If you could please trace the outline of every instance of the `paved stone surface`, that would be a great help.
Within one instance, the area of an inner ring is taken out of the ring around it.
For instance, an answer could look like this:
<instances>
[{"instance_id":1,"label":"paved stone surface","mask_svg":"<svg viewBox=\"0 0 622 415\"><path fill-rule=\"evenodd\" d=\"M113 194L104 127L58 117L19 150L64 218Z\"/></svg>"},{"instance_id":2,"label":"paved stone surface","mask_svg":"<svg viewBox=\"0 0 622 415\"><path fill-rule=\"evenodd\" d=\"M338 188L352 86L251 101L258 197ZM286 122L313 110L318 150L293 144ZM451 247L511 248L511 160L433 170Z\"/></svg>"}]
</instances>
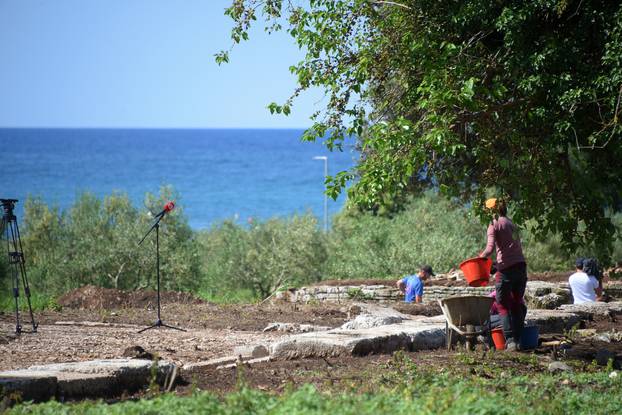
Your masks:
<instances>
[{"instance_id":1,"label":"paved stone surface","mask_svg":"<svg viewBox=\"0 0 622 415\"><path fill-rule=\"evenodd\" d=\"M406 320L401 323L371 328L352 330L336 329L320 333L309 333L297 335L271 345L271 355L275 358L298 358L318 356L365 355L372 353L390 353L400 349L409 350L416 350L431 349L441 347L445 342L444 323L426 322L419 320Z\"/></svg>"},{"instance_id":2,"label":"paved stone surface","mask_svg":"<svg viewBox=\"0 0 622 415\"><path fill-rule=\"evenodd\" d=\"M567 311L557 310L536 310L528 310L525 322L526 325L538 325L540 333L562 333L564 330L568 330L578 323L582 319L579 314Z\"/></svg>"},{"instance_id":3,"label":"paved stone surface","mask_svg":"<svg viewBox=\"0 0 622 415\"><path fill-rule=\"evenodd\" d=\"M601 302L594 302L578 304L566 304L559 307L558 309L579 314L585 317L590 317L594 315L603 316L613 316L622 314L622 302L618 301L616 302L611 302L607 303Z\"/></svg>"},{"instance_id":4,"label":"paved stone surface","mask_svg":"<svg viewBox=\"0 0 622 415\"><path fill-rule=\"evenodd\" d=\"M269 352L265 345L250 345L246 346L237 346L232 353L236 356L241 356L244 358L259 358L268 356Z\"/></svg>"},{"instance_id":5,"label":"paved stone surface","mask_svg":"<svg viewBox=\"0 0 622 415\"><path fill-rule=\"evenodd\" d=\"M293 336L270 345L271 357L277 358L330 357L344 355L366 355L372 353L391 353L397 350L408 350L412 351L438 348L445 346L445 321L443 315L434 317L412 316L399 323L367 328L347 329L342 328L320 333L307 333ZM554 310L532 310L527 314L526 323L538 325L541 333L554 332L560 332L570 328L579 321L580 317L576 314L570 312ZM384 318L391 313L391 309L386 309ZM393 310L397 315L401 314Z\"/></svg>"},{"instance_id":6,"label":"paved stone surface","mask_svg":"<svg viewBox=\"0 0 622 415\"><path fill-rule=\"evenodd\" d=\"M27 369L0 372L0 384L7 385L7 389L21 393L24 398L29 397L36 400L42 400L55 396L61 399L66 398L101 397L118 394L126 390L135 390L148 384L154 374L158 383L163 383L166 377L175 368L172 363L159 361L155 370L153 361L140 359L102 359L89 361L32 366Z\"/></svg>"},{"instance_id":7,"label":"paved stone surface","mask_svg":"<svg viewBox=\"0 0 622 415\"><path fill-rule=\"evenodd\" d=\"M22 400L27 401L31 400L37 402L48 400L56 396L58 385L57 375L55 372L33 371L25 369L21 370L5 371L0 373L0 386L6 395L16 393L20 394Z\"/></svg>"},{"instance_id":8,"label":"paved stone surface","mask_svg":"<svg viewBox=\"0 0 622 415\"><path fill-rule=\"evenodd\" d=\"M268 332L272 331L294 333L299 333L319 331L325 331L330 329L333 327L325 326L321 326L309 324L287 323L275 322L271 323L263 329L263 332Z\"/></svg>"}]
</instances>

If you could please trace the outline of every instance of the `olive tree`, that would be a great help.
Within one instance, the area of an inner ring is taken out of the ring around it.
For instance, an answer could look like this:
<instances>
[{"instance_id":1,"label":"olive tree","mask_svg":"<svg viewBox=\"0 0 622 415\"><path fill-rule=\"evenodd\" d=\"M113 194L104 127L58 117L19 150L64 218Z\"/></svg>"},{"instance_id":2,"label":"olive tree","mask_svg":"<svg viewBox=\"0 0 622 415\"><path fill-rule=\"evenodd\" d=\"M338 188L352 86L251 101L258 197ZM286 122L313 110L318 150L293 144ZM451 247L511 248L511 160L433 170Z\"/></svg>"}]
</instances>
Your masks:
<instances>
[{"instance_id":1,"label":"olive tree","mask_svg":"<svg viewBox=\"0 0 622 415\"><path fill-rule=\"evenodd\" d=\"M268 30L286 30L306 53L303 60L290 66L299 84L288 101L268 105L272 112L289 114L298 94L314 86L323 89L327 96L325 108L312 116L313 124L305 133L305 140L324 139L329 148L338 148L351 137L356 135L362 156L356 168L331 177L329 193L335 197L349 181L354 181L348 192L350 204L377 212L398 208L406 195L430 188L474 206L482 215L481 201L492 194L509 200L514 220L520 224L532 220L539 235L558 234L567 250L590 245L607 255L617 234L610 213L621 208L622 154L620 116L622 89L622 3L603 0L409 0L388 1L360 0L312 0L301 2L274 0L235 0L226 12L232 19L232 43L248 40L250 26L260 17ZM215 55L218 63L228 62L231 49Z\"/></svg>"}]
</instances>

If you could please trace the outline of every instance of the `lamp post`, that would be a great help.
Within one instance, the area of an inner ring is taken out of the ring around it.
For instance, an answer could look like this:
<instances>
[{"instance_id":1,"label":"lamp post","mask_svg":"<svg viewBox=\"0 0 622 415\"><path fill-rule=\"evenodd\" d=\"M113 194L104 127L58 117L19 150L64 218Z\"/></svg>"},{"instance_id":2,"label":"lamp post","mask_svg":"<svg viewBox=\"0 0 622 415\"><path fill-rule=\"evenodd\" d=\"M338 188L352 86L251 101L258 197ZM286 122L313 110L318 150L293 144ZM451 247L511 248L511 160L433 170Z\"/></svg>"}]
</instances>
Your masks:
<instances>
[{"instance_id":1,"label":"lamp post","mask_svg":"<svg viewBox=\"0 0 622 415\"><path fill-rule=\"evenodd\" d=\"M328 215L327 211L328 201L328 197L326 193L326 189L325 188L324 197L324 232L327 233L328 231ZM312 158L315 160L323 160L324 162L324 177L325 181L328 174L328 157L326 156L316 156Z\"/></svg>"}]
</instances>

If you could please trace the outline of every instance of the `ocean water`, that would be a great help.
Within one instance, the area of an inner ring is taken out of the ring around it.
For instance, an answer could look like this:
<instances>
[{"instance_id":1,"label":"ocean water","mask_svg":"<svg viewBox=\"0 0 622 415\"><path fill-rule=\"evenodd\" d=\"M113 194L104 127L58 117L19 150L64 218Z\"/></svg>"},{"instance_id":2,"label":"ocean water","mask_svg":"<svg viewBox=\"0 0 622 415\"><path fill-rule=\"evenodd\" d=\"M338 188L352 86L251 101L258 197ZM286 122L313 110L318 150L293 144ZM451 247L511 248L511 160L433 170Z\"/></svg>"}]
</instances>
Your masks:
<instances>
[{"instance_id":1,"label":"ocean water","mask_svg":"<svg viewBox=\"0 0 622 415\"><path fill-rule=\"evenodd\" d=\"M19 199L17 214L21 215L23 203L28 196L40 196L49 204L65 209L72 205L80 192L88 191L102 197L116 191L127 193L136 206L142 207L146 191L157 194L162 185L172 185L181 197L175 202L182 206L193 229L203 229L227 219L243 224L250 218L265 219L312 211L322 222L324 207L324 161L312 159L316 156L328 156L328 174L333 175L354 165L357 154L346 146L343 152L330 152L320 143L301 143L302 130L230 129L181 130L116 129L0 129L0 198ZM329 218L342 208L346 196L342 196L336 201L328 199Z\"/></svg>"}]
</instances>

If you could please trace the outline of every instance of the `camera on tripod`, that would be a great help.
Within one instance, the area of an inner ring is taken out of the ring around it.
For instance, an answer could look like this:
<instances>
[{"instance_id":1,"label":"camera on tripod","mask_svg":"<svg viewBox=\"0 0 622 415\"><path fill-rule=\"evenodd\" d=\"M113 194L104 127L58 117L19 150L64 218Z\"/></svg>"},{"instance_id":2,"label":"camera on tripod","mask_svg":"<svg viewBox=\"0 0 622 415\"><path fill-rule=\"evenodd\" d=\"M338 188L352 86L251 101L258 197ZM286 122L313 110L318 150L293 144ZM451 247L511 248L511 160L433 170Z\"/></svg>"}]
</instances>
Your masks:
<instances>
[{"instance_id":1,"label":"camera on tripod","mask_svg":"<svg viewBox=\"0 0 622 415\"><path fill-rule=\"evenodd\" d=\"M32 332L36 332L38 326L35 322L30 298L31 296L30 289L26 273L25 261L19 229L14 211L15 204L19 201L16 199L0 199L0 205L2 205L3 213L0 229L7 242L7 252L9 260L9 271L13 284L13 294L15 302L16 334L20 334L22 330L19 311L19 296L20 280L22 285L25 296L26 297L32 325Z\"/></svg>"}]
</instances>

